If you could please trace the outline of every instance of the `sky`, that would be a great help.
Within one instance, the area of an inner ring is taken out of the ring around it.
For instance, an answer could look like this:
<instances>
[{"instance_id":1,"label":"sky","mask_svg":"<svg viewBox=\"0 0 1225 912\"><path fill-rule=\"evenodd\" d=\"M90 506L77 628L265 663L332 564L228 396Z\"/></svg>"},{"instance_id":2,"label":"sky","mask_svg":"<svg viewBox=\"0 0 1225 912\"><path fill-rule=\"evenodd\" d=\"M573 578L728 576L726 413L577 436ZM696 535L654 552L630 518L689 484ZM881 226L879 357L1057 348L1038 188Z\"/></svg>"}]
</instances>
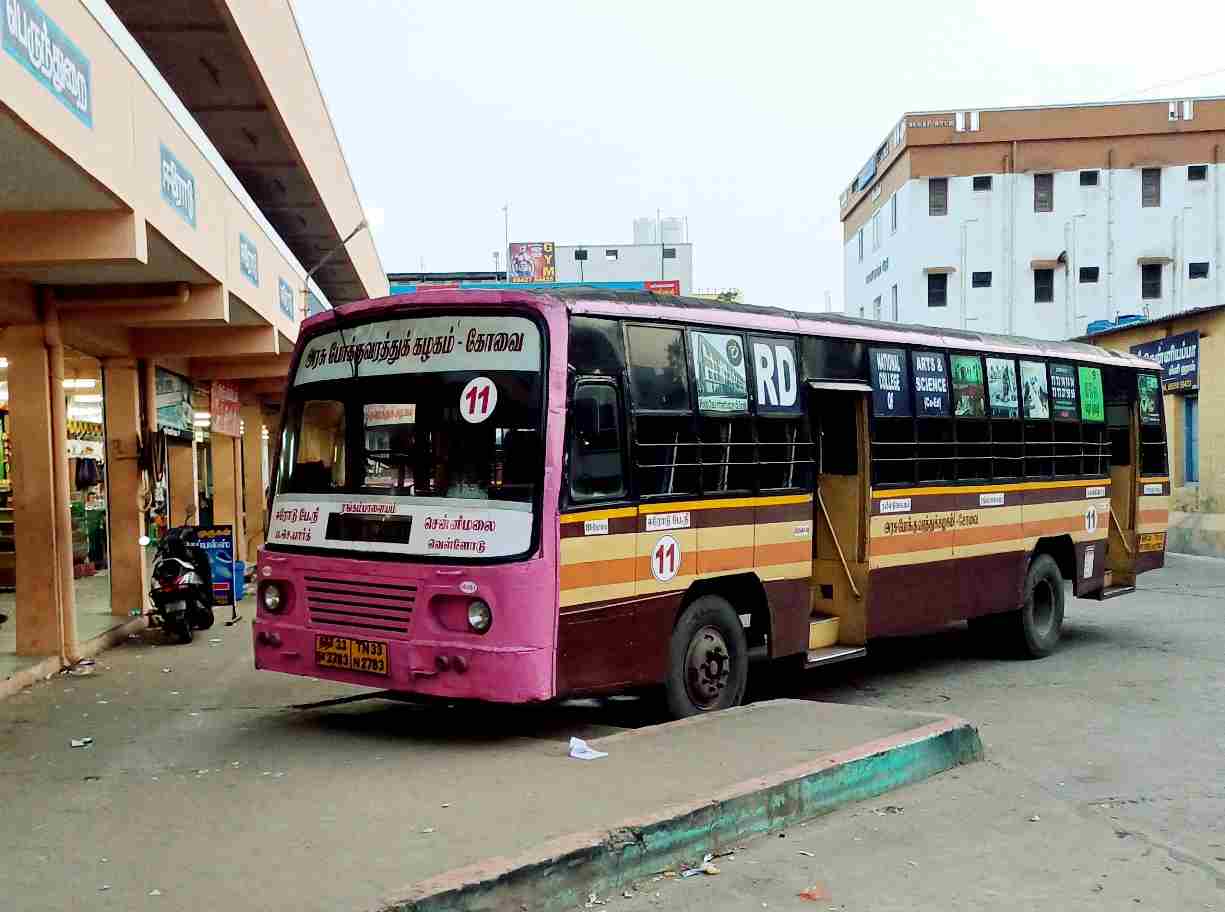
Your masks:
<instances>
[{"instance_id":1,"label":"sky","mask_svg":"<svg viewBox=\"0 0 1225 912\"><path fill-rule=\"evenodd\" d=\"M1072 1L1005 4L951 2L848 4L668 0L490 2L379 0L293 0L297 16L386 271L489 270L504 241L504 204L509 206L511 241L628 244L636 216L687 217L694 252L694 290L740 288L749 303L808 310L842 309L843 285L838 196L904 112L1225 94L1225 57L1219 51L1225 10L1206 3L1163 2L1159 16L1129 14L1128 7Z\"/></svg>"}]
</instances>

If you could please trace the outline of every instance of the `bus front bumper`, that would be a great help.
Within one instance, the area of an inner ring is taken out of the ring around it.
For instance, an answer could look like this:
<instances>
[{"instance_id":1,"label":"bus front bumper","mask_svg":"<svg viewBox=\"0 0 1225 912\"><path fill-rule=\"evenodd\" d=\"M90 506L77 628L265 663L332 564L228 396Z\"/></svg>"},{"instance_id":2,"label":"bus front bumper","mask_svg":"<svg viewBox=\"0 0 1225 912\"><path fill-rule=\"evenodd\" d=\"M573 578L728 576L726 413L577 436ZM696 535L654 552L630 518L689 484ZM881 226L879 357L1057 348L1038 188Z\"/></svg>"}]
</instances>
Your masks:
<instances>
[{"instance_id":1,"label":"bus front bumper","mask_svg":"<svg viewBox=\"0 0 1225 912\"><path fill-rule=\"evenodd\" d=\"M433 640L357 639L351 636L327 634L295 624L258 617L253 624L254 654L256 668L395 691L448 698L514 703L548 700L553 696L554 655L551 649L527 646L478 644L467 638L461 641ZM357 658L356 662L378 670L335 667L333 656L347 647ZM385 654L365 645L372 643L383 645ZM361 661L366 654L374 658Z\"/></svg>"}]
</instances>

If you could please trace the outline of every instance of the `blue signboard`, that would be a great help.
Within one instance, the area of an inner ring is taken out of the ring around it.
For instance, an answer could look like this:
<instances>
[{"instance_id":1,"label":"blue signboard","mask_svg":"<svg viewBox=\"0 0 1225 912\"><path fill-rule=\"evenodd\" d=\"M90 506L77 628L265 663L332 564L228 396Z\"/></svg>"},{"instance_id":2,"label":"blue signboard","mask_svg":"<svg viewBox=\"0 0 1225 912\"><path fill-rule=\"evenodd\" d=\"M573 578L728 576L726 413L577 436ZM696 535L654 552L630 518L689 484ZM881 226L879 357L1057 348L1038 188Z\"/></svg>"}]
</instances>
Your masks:
<instances>
[{"instance_id":1,"label":"blue signboard","mask_svg":"<svg viewBox=\"0 0 1225 912\"><path fill-rule=\"evenodd\" d=\"M282 277L278 277L278 297L280 310L288 317L292 319L294 315L294 294L292 286Z\"/></svg>"},{"instance_id":2,"label":"blue signboard","mask_svg":"<svg viewBox=\"0 0 1225 912\"><path fill-rule=\"evenodd\" d=\"M1199 387L1198 377L1200 333L1197 329L1146 343L1131 346L1130 352L1139 357L1158 362L1163 367L1162 382L1163 390L1167 392L1195 390Z\"/></svg>"},{"instance_id":3,"label":"blue signboard","mask_svg":"<svg viewBox=\"0 0 1225 912\"><path fill-rule=\"evenodd\" d=\"M239 238L239 256L241 273L257 288L260 284L259 275L258 248L245 234L240 233Z\"/></svg>"},{"instance_id":4,"label":"blue signboard","mask_svg":"<svg viewBox=\"0 0 1225 912\"><path fill-rule=\"evenodd\" d=\"M200 526L195 533L196 545L206 552L209 558L212 578L214 605L234 605L234 582L235 566L233 525L228 525Z\"/></svg>"},{"instance_id":5,"label":"blue signboard","mask_svg":"<svg viewBox=\"0 0 1225 912\"><path fill-rule=\"evenodd\" d=\"M48 17L34 0L6 0L4 14L0 21L0 29L4 50L32 75L86 126L92 129L92 89L90 61L76 44Z\"/></svg>"},{"instance_id":6,"label":"blue signboard","mask_svg":"<svg viewBox=\"0 0 1225 912\"><path fill-rule=\"evenodd\" d=\"M165 144L160 144L160 172L161 198L193 228L197 225L196 218L197 204L196 183L193 175L177 158Z\"/></svg>"}]
</instances>

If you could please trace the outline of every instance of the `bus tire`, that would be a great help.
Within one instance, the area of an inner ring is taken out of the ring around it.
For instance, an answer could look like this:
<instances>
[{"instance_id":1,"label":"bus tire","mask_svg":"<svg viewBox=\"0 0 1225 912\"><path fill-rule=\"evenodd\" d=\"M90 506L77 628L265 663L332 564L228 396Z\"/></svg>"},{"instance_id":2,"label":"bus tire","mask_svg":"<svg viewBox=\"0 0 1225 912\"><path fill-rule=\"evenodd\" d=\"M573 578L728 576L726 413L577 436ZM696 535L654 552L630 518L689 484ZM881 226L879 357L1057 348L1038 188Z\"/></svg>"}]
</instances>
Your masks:
<instances>
[{"instance_id":1,"label":"bus tire","mask_svg":"<svg viewBox=\"0 0 1225 912\"><path fill-rule=\"evenodd\" d=\"M1051 555L1043 553L1033 557L1025 582L1024 601L1020 609L1003 616L1010 646L1024 658L1044 658L1054 651L1061 637L1065 600L1064 581L1056 561Z\"/></svg>"},{"instance_id":2,"label":"bus tire","mask_svg":"<svg viewBox=\"0 0 1225 912\"><path fill-rule=\"evenodd\" d=\"M670 641L668 674L665 687L668 711L673 718L682 718L737 706L742 701L747 683L748 647L740 619L730 604L719 595L704 595L694 600L681 615L674 628Z\"/></svg>"}]
</instances>

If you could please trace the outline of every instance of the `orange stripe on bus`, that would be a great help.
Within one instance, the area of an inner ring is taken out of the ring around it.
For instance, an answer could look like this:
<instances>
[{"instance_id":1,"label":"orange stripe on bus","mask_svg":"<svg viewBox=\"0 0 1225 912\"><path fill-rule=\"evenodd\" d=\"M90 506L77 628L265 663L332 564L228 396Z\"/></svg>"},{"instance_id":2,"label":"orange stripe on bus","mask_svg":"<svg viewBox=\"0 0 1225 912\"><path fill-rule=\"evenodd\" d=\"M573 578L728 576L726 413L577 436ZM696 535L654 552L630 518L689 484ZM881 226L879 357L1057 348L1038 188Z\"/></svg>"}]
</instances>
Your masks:
<instances>
[{"instance_id":1,"label":"orange stripe on bus","mask_svg":"<svg viewBox=\"0 0 1225 912\"><path fill-rule=\"evenodd\" d=\"M795 563L813 559L813 544L811 538L790 542L756 545L753 563L758 567L782 564Z\"/></svg>"},{"instance_id":2,"label":"orange stripe on bus","mask_svg":"<svg viewBox=\"0 0 1225 912\"><path fill-rule=\"evenodd\" d=\"M561 565L559 569L560 590L631 582L635 581L635 568L636 558L631 557L604 561L595 561Z\"/></svg>"},{"instance_id":3,"label":"orange stripe on bus","mask_svg":"<svg viewBox=\"0 0 1225 912\"><path fill-rule=\"evenodd\" d=\"M708 573L742 568L747 570L753 568L754 558L754 550L752 546L717 549L701 550L697 554L698 573Z\"/></svg>"},{"instance_id":4,"label":"orange stripe on bus","mask_svg":"<svg viewBox=\"0 0 1225 912\"><path fill-rule=\"evenodd\" d=\"M900 554L912 551L919 551L943 549L952 549L954 541L954 534L951 530L944 532L909 534L871 539L870 548L871 556L879 556Z\"/></svg>"},{"instance_id":5,"label":"orange stripe on bus","mask_svg":"<svg viewBox=\"0 0 1225 912\"><path fill-rule=\"evenodd\" d=\"M1168 524L1169 518L1169 510L1139 510L1137 522L1143 524Z\"/></svg>"}]
</instances>

